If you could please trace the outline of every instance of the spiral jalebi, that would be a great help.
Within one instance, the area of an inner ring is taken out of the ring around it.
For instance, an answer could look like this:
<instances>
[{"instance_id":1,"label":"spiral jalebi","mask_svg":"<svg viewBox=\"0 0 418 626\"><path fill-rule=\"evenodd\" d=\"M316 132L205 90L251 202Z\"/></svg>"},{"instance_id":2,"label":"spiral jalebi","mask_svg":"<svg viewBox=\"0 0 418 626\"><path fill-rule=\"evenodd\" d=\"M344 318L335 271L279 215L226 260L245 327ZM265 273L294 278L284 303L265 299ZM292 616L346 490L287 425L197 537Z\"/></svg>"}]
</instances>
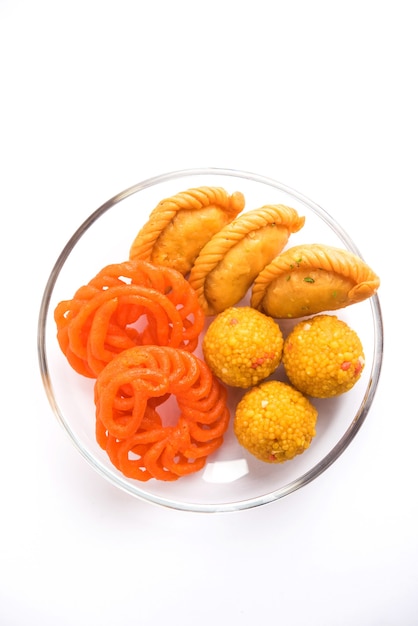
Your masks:
<instances>
[{"instance_id":1,"label":"spiral jalebi","mask_svg":"<svg viewBox=\"0 0 418 626\"><path fill-rule=\"evenodd\" d=\"M204 315L194 291L181 273L169 268L155 266L141 259L105 266L94 278L77 290L72 299L59 302L54 311L58 342L70 365L79 373L94 379L110 361L124 350L140 345L164 345L192 352L196 348L204 323Z\"/></svg>"},{"instance_id":2,"label":"spiral jalebi","mask_svg":"<svg viewBox=\"0 0 418 626\"><path fill-rule=\"evenodd\" d=\"M205 464L206 457L220 447L229 422L230 416L226 400L226 390L212 374L205 362L186 350L165 346L147 345L129 349L114 358L99 374L95 384L96 424L96 437L99 444L107 453L111 461L125 476L143 481L153 478L166 481L174 481L180 477L201 470ZM178 407L178 423L165 425L157 409L170 395L175 395Z\"/></svg>"}]
</instances>

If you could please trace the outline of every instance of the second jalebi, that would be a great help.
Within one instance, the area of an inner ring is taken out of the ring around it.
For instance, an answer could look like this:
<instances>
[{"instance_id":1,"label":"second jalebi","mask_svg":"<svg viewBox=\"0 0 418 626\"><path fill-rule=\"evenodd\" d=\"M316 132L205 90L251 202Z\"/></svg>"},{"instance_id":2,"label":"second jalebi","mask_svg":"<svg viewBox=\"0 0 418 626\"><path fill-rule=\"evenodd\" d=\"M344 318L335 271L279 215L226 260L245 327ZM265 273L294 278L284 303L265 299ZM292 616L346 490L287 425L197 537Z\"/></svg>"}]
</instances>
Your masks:
<instances>
[{"instance_id":1,"label":"second jalebi","mask_svg":"<svg viewBox=\"0 0 418 626\"><path fill-rule=\"evenodd\" d=\"M180 349L150 345L130 349L115 357L100 373L95 384L96 424L96 435L98 443L108 454L111 461L125 476L143 481L153 478L165 481L172 481L202 469L208 456L220 447L229 422L230 416L226 400L226 390L212 374L206 363L193 354ZM163 419L158 410L171 394L175 396L178 409L176 419Z\"/></svg>"}]
</instances>

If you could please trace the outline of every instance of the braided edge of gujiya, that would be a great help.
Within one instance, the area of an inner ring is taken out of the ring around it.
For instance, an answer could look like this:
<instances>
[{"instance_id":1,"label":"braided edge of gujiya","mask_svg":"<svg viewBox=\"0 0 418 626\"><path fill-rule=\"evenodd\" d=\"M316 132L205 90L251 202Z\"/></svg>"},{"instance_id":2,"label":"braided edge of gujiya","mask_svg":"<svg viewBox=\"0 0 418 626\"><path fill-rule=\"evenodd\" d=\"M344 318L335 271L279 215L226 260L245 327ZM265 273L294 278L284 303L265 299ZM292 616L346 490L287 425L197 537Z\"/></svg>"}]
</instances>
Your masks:
<instances>
[{"instance_id":1,"label":"braided edge of gujiya","mask_svg":"<svg viewBox=\"0 0 418 626\"><path fill-rule=\"evenodd\" d=\"M160 235L181 209L197 210L211 206L217 206L233 219L244 208L245 200L242 192L235 192L229 195L224 188L203 186L184 191L163 200L153 209L147 221L137 234L131 246L129 254L130 259L150 260L153 248Z\"/></svg>"},{"instance_id":2,"label":"braided edge of gujiya","mask_svg":"<svg viewBox=\"0 0 418 626\"><path fill-rule=\"evenodd\" d=\"M300 216L296 210L285 205L279 204L277 205L265 205L260 208L249 211L241 215L225 226L216 234L207 243L202 249L194 263L189 276L189 282L197 294L199 302L206 315L213 315L214 311L205 294L205 286L206 278L222 260L228 251L241 241L251 232L262 228L270 224L281 225L287 227L289 234L297 232L304 226L305 216Z\"/></svg>"},{"instance_id":3,"label":"braided edge of gujiya","mask_svg":"<svg viewBox=\"0 0 418 626\"><path fill-rule=\"evenodd\" d=\"M278 255L270 264L266 266L254 281L251 296L251 306L260 310L262 302L270 284L281 275L288 274L294 269L302 268L311 269L320 269L334 272L344 277L352 279L355 283L347 294L347 305L356 303L371 297L375 294L380 285L380 279L365 261L355 254L347 250L315 243L295 246Z\"/></svg>"}]
</instances>

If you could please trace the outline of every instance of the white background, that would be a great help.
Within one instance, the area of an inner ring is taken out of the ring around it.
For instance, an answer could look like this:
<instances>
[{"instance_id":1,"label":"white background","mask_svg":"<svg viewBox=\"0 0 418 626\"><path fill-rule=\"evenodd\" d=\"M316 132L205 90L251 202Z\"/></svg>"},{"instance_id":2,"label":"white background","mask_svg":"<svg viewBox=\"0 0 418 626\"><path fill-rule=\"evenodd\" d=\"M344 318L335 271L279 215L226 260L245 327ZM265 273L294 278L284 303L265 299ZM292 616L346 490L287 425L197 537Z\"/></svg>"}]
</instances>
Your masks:
<instances>
[{"instance_id":1,"label":"white background","mask_svg":"<svg viewBox=\"0 0 418 626\"><path fill-rule=\"evenodd\" d=\"M285 624L299 626L415 626L418 622L418 560L416 340L414 305L417 277L416 227L413 221L417 210L417 25L414 1L227 1L51 1L0 0L0 174L2 299L1 304L1 386L3 403L0 420L0 624L6 626L94 626L150 624ZM375 403L353 444L326 473L308 486L274 504L237 513L207 514L180 512L144 503L116 489L95 473L71 444L54 417L41 385L36 352L37 319L41 296L51 267L71 234L91 212L116 193L144 179L173 170L208 166L241 169L272 177L306 195L332 214L351 236L383 282L379 291L385 326L385 361Z\"/></svg>"}]
</instances>

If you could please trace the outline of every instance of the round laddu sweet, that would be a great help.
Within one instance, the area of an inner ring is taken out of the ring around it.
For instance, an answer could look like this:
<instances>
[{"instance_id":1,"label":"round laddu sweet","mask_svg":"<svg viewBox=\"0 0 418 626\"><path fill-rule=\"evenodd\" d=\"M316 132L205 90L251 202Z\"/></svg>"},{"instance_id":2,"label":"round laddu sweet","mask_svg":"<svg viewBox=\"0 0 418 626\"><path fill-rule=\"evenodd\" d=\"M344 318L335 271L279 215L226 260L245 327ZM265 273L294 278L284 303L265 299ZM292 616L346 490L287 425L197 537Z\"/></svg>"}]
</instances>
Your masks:
<instances>
[{"instance_id":1,"label":"round laddu sweet","mask_svg":"<svg viewBox=\"0 0 418 626\"><path fill-rule=\"evenodd\" d=\"M201 305L206 315L214 315L238 303L246 294L256 276L283 250L288 241L290 234L299 231L304 224L305 218L300 216L294 208L279 204L277 205L268 205L241 214L212 237L200 252L190 272L189 282L196 291Z\"/></svg>"},{"instance_id":2,"label":"round laddu sweet","mask_svg":"<svg viewBox=\"0 0 418 626\"><path fill-rule=\"evenodd\" d=\"M321 244L307 244L291 247L280 254L262 270L253 283L251 298L251 306L275 318L296 318L327 311L337 310L362 301L373 296L380 285L380 279L362 258L347 250Z\"/></svg>"},{"instance_id":3,"label":"round laddu sweet","mask_svg":"<svg viewBox=\"0 0 418 626\"><path fill-rule=\"evenodd\" d=\"M360 378L365 364L365 357L361 341L357 333L344 322L333 315L321 314L299 322L285 339L283 354L283 365L290 383L301 392L312 397L321 398L327 398L337 396L350 390Z\"/></svg>"},{"instance_id":4,"label":"round laddu sweet","mask_svg":"<svg viewBox=\"0 0 418 626\"><path fill-rule=\"evenodd\" d=\"M247 388L256 384L270 375L280 364L283 346L283 338L281 330L274 320L250 307L230 307L216 317L209 325L202 344L204 358L215 375L224 383L232 387Z\"/></svg>"},{"instance_id":5,"label":"round laddu sweet","mask_svg":"<svg viewBox=\"0 0 418 626\"><path fill-rule=\"evenodd\" d=\"M208 187L204 186L187 190L165 199L158 204L151 213L148 220L139 231L131 246L129 255L131 259L140 259L175 269L184 275L188 274L198 254L207 241L226 224L235 218L243 209L245 205L245 199L242 193L237 191L231 194L219 187Z\"/></svg>"},{"instance_id":6,"label":"round laddu sweet","mask_svg":"<svg viewBox=\"0 0 418 626\"><path fill-rule=\"evenodd\" d=\"M291 459L308 449L316 433L317 410L305 396L289 385L280 381L267 381L247 391L237 406L234 419L234 431L239 443L254 456L258 459L267 463L282 463Z\"/></svg>"}]
</instances>

